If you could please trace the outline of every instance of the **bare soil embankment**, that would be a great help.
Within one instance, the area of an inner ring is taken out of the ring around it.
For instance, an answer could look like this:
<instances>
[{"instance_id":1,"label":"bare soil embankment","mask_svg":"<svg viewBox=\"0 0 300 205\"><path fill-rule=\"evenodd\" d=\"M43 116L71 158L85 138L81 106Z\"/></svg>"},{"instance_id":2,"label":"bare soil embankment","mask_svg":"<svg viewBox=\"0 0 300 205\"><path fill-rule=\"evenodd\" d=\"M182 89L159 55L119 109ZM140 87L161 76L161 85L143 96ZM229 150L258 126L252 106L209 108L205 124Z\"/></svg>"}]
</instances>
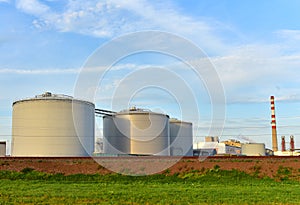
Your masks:
<instances>
[{"instance_id":1,"label":"bare soil embankment","mask_svg":"<svg viewBox=\"0 0 300 205\"><path fill-rule=\"evenodd\" d=\"M108 174L116 172L126 174L137 174L142 175L146 174L165 173L170 174L194 172L217 168L219 169L228 170L236 169L256 176L263 177L279 178L286 175L296 180L300 181L300 157L209 157L205 158L187 157L181 159L169 157L124 157L120 158L99 157L95 158L75 157L20 157L2 157L0 160L0 170L21 171L26 168L31 168L37 171L49 173L61 173L66 175L75 174Z\"/></svg>"}]
</instances>

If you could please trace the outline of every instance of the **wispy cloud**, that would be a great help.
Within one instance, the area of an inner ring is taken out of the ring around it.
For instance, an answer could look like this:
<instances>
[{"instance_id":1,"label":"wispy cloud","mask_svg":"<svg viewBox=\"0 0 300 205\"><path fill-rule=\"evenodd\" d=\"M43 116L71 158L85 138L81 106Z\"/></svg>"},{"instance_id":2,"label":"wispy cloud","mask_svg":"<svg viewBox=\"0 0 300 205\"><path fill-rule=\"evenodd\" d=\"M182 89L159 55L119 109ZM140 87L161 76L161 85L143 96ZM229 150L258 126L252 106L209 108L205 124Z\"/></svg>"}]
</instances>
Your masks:
<instances>
[{"instance_id":1,"label":"wispy cloud","mask_svg":"<svg viewBox=\"0 0 300 205\"><path fill-rule=\"evenodd\" d=\"M300 90L298 86L300 82L300 73L297 71L300 66L300 55L296 53L291 53L283 55L288 48L281 46L281 42L277 44L264 44L246 45L232 50L232 52L226 55L220 57L210 58L215 65L225 88L228 102L263 102L267 99L269 95L274 94L283 99L293 99L295 100L300 98Z\"/></svg>"},{"instance_id":2,"label":"wispy cloud","mask_svg":"<svg viewBox=\"0 0 300 205\"><path fill-rule=\"evenodd\" d=\"M291 93L289 89L288 95L282 96L276 98L276 101L293 102L300 102L300 87L299 89L294 91L295 94Z\"/></svg>"},{"instance_id":3,"label":"wispy cloud","mask_svg":"<svg viewBox=\"0 0 300 205\"><path fill-rule=\"evenodd\" d=\"M97 67L93 67L73 68L61 68L41 69L16 69L4 68L0 68L0 74L10 74L31 75L36 75L55 74L79 74L82 72L87 73L91 73L92 76L94 74L92 73L103 72L107 69L108 69L107 67L103 67L99 66ZM122 64L116 65L110 68L109 69L111 71L125 71L123 70L130 71L142 69L152 66L148 65L139 65L135 64L125 63L126 64Z\"/></svg>"},{"instance_id":4,"label":"wispy cloud","mask_svg":"<svg viewBox=\"0 0 300 205\"><path fill-rule=\"evenodd\" d=\"M211 25L209 20L195 19L177 11L176 6L169 2L160 3L155 1L153 2L143 0L141 1L132 0L128 1L96 1L92 0L80 1L69 1L61 11L56 11L40 1L36 0L17 0L16 7L21 11L36 17L32 24L39 29L55 29L62 32L73 32L103 38L109 38L132 32L143 30L161 30L177 34L182 35L188 38L193 38L207 48L216 48L220 51L226 49L224 44L214 33L217 27ZM219 24L217 30L224 29L229 29Z\"/></svg>"},{"instance_id":5,"label":"wispy cloud","mask_svg":"<svg viewBox=\"0 0 300 205\"><path fill-rule=\"evenodd\" d=\"M280 37L291 40L298 40L299 42L300 38L300 30L291 30L285 29L287 30L281 30L274 32Z\"/></svg>"},{"instance_id":6,"label":"wispy cloud","mask_svg":"<svg viewBox=\"0 0 300 205\"><path fill-rule=\"evenodd\" d=\"M44 4L41 3L37 0L17 0L16 3L16 8L21 10L27 13L38 16L41 16L50 11L50 8Z\"/></svg>"},{"instance_id":7,"label":"wispy cloud","mask_svg":"<svg viewBox=\"0 0 300 205\"><path fill-rule=\"evenodd\" d=\"M94 1L88 0L83 2L77 1L69 1L63 12L56 12L52 10L46 5L37 0L18 0L16 3L16 7L22 11L31 15L36 16L38 20L42 21L46 24L51 24L56 26L56 28L62 31L68 31L81 33L102 37L110 37L124 33L147 29L165 29L171 31L182 31L186 33L194 33L196 29L204 31L208 31L212 29L207 23L199 21L199 23L193 19L178 13L174 9L171 4L152 4L146 1L137 1L133 0L124 2L116 1Z\"/></svg>"},{"instance_id":8,"label":"wispy cloud","mask_svg":"<svg viewBox=\"0 0 300 205\"><path fill-rule=\"evenodd\" d=\"M79 69L47 69L35 70L17 69L0 69L0 74L14 74L31 75L39 75L56 74L75 74L79 73Z\"/></svg>"},{"instance_id":9,"label":"wispy cloud","mask_svg":"<svg viewBox=\"0 0 300 205\"><path fill-rule=\"evenodd\" d=\"M0 0L0 3L10 3L12 1L10 0Z\"/></svg>"},{"instance_id":10,"label":"wispy cloud","mask_svg":"<svg viewBox=\"0 0 300 205\"><path fill-rule=\"evenodd\" d=\"M230 40L231 45L225 44L219 34L221 30L229 32L234 35L240 35L240 31L235 31L232 27L215 21L206 19L204 20L199 16L195 18L181 12L174 3L166 1L162 3L155 1L148 2L144 0L138 1L133 0L127 1L96 1L92 0L82 1L68 1L64 5L63 9L57 10L47 5L48 1L30 0L16 0L16 6L19 10L35 17L35 19L32 23L38 28L43 29L53 29L63 32L71 32L103 38L111 38L125 33L149 29L162 30L181 35L191 39L206 49L216 51L218 57L210 57L216 68L225 87L228 102L264 102L267 97L271 94L276 94L279 99L292 100L296 100L300 98L300 91L298 87L300 80L300 73L297 71L300 66L300 53L299 48L300 30L279 30L274 32L277 42L272 44L257 42L252 42L245 44L233 43ZM15 70L1 69L0 73L36 74L59 73L75 73L79 71L75 70L30 70ZM119 67L113 69L125 69L124 65ZM127 67L133 69L132 65Z\"/></svg>"}]
</instances>

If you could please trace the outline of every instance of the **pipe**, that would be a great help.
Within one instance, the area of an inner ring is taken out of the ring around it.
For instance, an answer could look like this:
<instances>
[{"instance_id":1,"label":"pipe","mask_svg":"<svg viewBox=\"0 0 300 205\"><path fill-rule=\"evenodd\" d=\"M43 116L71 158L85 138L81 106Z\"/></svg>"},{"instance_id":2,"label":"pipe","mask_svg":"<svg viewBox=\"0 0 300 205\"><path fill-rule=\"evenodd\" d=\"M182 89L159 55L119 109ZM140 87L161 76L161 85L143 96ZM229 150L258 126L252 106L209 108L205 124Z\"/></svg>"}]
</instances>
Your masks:
<instances>
[{"instance_id":1,"label":"pipe","mask_svg":"<svg viewBox=\"0 0 300 205\"><path fill-rule=\"evenodd\" d=\"M115 114L116 112L108 110L100 109L95 109L95 112L110 113L111 113Z\"/></svg>"},{"instance_id":2,"label":"pipe","mask_svg":"<svg viewBox=\"0 0 300 205\"><path fill-rule=\"evenodd\" d=\"M116 114L116 112L108 110L100 109L95 109L95 112L96 116L114 116L112 115Z\"/></svg>"},{"instance_id":3,"label":"pipe","mask_svg":"<svg viewBox=\"0 0 300 205\"><path fill-rule=\"evenodd\" d=\"M275 109L274 96L272 96L270 97L271 107L271 116L272 122L271 120L272 130L272 148L274 152L278 151L277 135L276 124Z\"/></svg>"}]
</instances>

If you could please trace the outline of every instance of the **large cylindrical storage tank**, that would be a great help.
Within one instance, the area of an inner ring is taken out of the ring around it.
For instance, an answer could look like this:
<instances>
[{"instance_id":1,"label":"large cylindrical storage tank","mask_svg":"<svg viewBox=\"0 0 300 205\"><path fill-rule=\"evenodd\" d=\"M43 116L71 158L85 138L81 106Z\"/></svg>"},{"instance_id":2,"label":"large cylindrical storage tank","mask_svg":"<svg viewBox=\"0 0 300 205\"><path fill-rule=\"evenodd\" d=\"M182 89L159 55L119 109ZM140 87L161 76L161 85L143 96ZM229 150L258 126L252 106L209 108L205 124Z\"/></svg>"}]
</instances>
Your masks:
<instances>
[{"instance_id":1,"label":"large cylindrical storage tank","mask_svg":"<svg viewBox=\"0 0 300 205\"><path fill-rule=\"evenodd\" d=\"M63 156L88 156L92 154L94 150L94 135L95 107L93 103L81 100L75 99L71 97L63 95L57 95L49 93L46 93L42 95L38 95L34 98L26 99L13 102L12 131L12 156Z\"/></svg>"},{"instance_id":2,"label":"large cylindrical storage tank","mask_svg":"<svg viewBox=\"0 0 300 205\"><path fill-rule=\"evenodd\" d=\"M166 114L157 113L146 111L142 111L136 110L138 111L131 111L118 114L124 118L130 119L130 128L131 154L150 155L170 156L169 143L169 118Z\"/></svg>"},{"instance_id":3,"label":"large cylindrical storage tank","mask_svg":"<svg viewBox=\"0 0 300 205\"><path fill-rule=\"evenodd\" d=\"M241 147L241 153L242 155L251 156L265 156L266 154L265 144L263 143L248 143L246 144L242 144Z\"/></svg>"},{"instance_id":4,"label":"large cylindrical storage tank","mask_svg":"<svg viewBox=\"0 0 300 205\"><path fill-rule=\"evenodd\" d=\"M193 132L192 123L190 122L186 122L175 119L170 119L170 154L173 156L193 156Z\"/></svg>"},{"instance_id":5,"label":"large cylindrical storage tank","mask_svg":"<svg viewBox=\"0 0 300 205\"><path fill-rule=\"evenodd\" d=\"M147 110L133 108L115 114L112 118L113 123L105 123L105 121L110 117L104 117L104 143L105 141L104 147L109 147L110 150L105 149L107 154L115 154L115 152L110 152L113 145L116 150L123 151L129 150L126 154L143 155L151 155L168 156L170 155L169 144L169 116L164 114L152 112ZM116 134L115 135L114 139L110 139L112 135ZM124 137L126 137L129 141L125 140ZM110 128L114 127L112 131ZM111 130L110 133L106 131ZM113 142L110 144L106 143Z\"/></svg>"},{"instance_id":6,"label":"large cylindrical storage tank","mask_svg":"<svg viewBox=\"0 0 300 205\"><path fill-rule=\"evenodd\" d=\"M130 153L130 141L129 134L130 128L129 130L130 125L129 120L120 118L121 117L115 116L104 116L103 119L103 136L104 134L103 145L104 153L111 154L126 154Z\"/></svg>"}]
</instances>

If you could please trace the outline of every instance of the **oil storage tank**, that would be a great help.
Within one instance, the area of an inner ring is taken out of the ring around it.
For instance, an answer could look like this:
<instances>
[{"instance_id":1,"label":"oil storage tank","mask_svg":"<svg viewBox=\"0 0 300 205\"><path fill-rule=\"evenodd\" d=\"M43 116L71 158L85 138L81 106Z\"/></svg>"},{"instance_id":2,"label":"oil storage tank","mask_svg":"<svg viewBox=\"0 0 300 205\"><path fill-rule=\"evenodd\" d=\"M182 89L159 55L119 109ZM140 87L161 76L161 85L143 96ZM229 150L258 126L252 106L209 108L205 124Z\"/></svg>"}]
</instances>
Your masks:
<instances>
[{"instance_id":1,"label":"oil storage tank","mask_svg":"<svg viewBox=\"0 0 300 205\"><path fill-rule=\"evenodd\" d=\"M111 154L129 154L130 152L130 121L127 119L123 119L123 118L118 116L118 115L114 116L110 116L108 115L103 117L103 136L104 134L103 145L104 153Z\"/></svg>"},{"instance_id":2,"label":"oil storage tank","mask_svg":"<svg viewBox=\"0 0 300 205\"><path fill-rule=\"evenodd\" d=\"M93 103L86 101L75 99L69 96L53 94L47 91L45 94L35 96L34 98L20 100L13 103L12 130L12 156L88 156L92 154L94 150L94 131L95 115L94 113L95 107Z\"/></svg>"},{"instance_id":3,"label":"oil storage tank","mask_svg":"<svg viewBox=\"0 0 300 205\"><path fill-rule=\"evenodd\" d=\"M139 109L134 107L120 112L119 112L112 116L105 116L103 121L104 133L104 152L108 154L118 154L149 155L170 156L169 141L169 116L164 114L158 113L153 112L149 110Z\"/></svg>"},{"instance_id":4,"label":"oil storage tank","mask_svg":"<svg viewBox=\"0 0 300 205\"><path fill-rule=\"evenodd\" d=\"M170 154L173 156L193 156L193 136L192 123L190 122L186 122L175 119L170 119Z\"/></svg>"},{"instance_id":5,"label":"oil storage tank","mask_svg":"<svg viewBox=\"0 0 300 205\"><path fill-rule=\"evenodd\" d=\"M266 154L265 144L263 143L245 143L247 144L242 144L241 147L241 153L242 155L251 156L265 156Z\"/></svg>"}]
</instances>

